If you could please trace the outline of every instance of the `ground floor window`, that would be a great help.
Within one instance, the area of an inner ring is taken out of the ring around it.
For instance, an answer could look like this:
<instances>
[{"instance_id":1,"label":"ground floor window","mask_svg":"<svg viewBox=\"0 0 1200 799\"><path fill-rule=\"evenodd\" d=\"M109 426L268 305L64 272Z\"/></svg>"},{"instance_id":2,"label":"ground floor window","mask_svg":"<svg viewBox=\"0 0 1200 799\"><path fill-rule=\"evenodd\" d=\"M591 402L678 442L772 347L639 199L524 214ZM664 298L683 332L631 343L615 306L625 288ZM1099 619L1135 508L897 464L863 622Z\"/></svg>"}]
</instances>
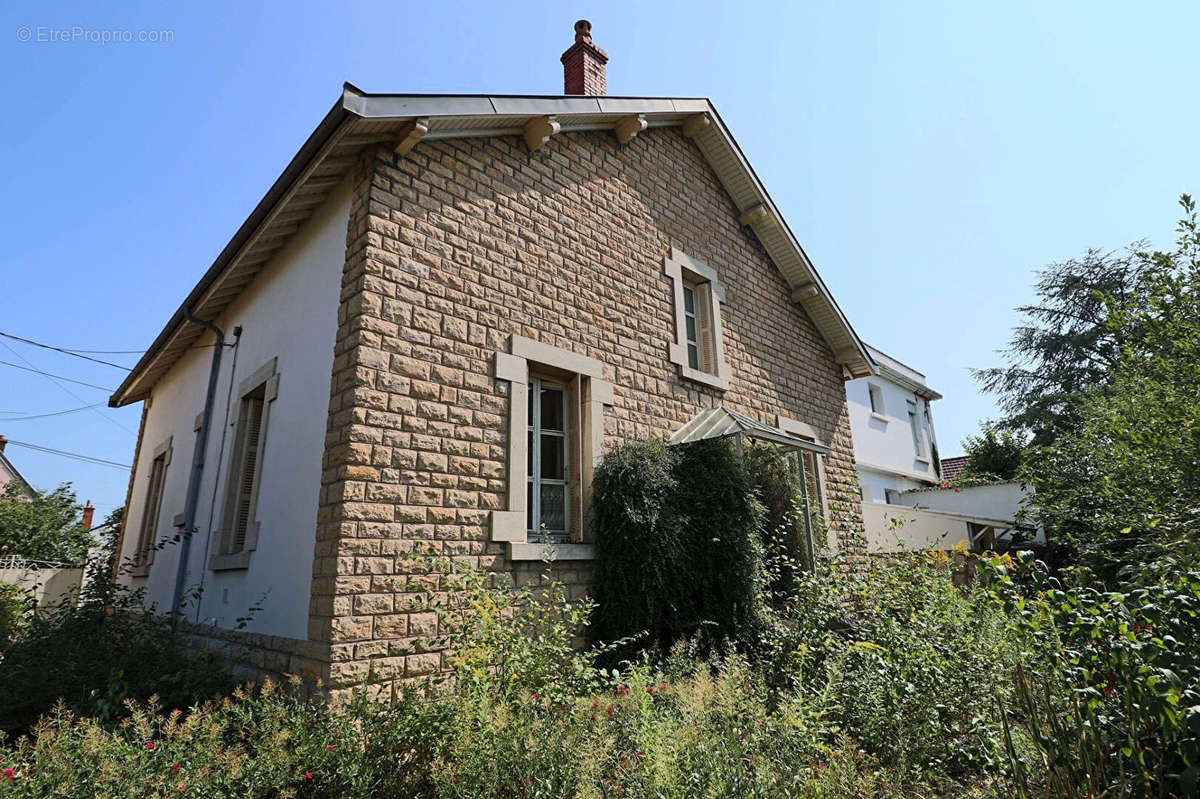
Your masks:
<instances>
[{"instance_id":1,"label":"ground floor window","mask_svg":"<svg viewBox=\"0 0 1200 799\"><path fill-rule=\"evenodd\" d=\"M567 386L562 383L534 376L528 384L527 541L566 542L571 528L570 498L571 484L571 429Z\"/></svg>"}]
</instances>

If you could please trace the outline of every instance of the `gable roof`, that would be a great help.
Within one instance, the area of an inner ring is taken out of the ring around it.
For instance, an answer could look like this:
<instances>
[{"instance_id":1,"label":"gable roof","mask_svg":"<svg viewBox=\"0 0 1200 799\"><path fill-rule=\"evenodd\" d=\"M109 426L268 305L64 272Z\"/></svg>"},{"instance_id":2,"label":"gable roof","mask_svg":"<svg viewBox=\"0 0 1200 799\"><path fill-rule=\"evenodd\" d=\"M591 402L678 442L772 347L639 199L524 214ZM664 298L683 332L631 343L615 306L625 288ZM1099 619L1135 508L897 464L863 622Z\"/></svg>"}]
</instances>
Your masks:
<instances>
[{"instance_id":1,"label":"gable roof","mask_svg":"<svg viewBox=\"0 0 1200 799\"><path fill-rule=\"evenodd\" d=\"M109 406L118 407L146 398L157 381L205 331L186 321L185 310L205 321L214 321L321 205L353 165L362 147L383 142L408 142L409 148L419 140L524 134L532 146L540 133L613 130L625 140L648 128L680 127L697 145L737 207L741 222L751 227L791 287L793 300L801 304L850 376L859 377L873 373L870 357L709 100L702 98L655 98L584 96L406 95L366 93L346 83L343 93L172 317L136 366L110 398Z\"/></svg>"}]
</instances>

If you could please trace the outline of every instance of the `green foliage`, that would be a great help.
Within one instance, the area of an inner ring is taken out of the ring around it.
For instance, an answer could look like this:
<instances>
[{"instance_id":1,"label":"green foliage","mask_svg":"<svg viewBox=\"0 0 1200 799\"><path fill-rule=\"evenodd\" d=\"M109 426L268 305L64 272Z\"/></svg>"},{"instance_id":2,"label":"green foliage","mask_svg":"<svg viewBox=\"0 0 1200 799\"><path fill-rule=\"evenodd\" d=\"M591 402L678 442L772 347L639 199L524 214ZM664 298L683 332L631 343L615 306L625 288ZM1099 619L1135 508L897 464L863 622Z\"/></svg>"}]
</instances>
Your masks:
<instances>
[{"instance_id":1,"label":"green foliage","mask_svg":"<svg viewBox=\"0 0 1200 799\"><path fill-rule=\"evenodd\" d=\"M1145 288L1143 279L1148 267L1133 246L1121 254L1089 250L1083 257L1049 265L1040 271L1035 286L1038 302L1016 309L1026 320L1015 328L1008 346L1003 352L1010 365L971 371L984 391L997 395L1005 416L1000 423L1004 428L1031 432L1035 445L1046 445L1078 425L1078 404L1082 397L1107 386L1125 345L1139 335L1137 329L1112 327L1110 297L1122 304L1138 302Z\"/></svg>"},{"instance_id":2,"label":"green foliage","mask_svg":"<svg viewBox=\"0 0 1200 799\"><path fill-rule=\"evenodd\" d=\"M8 646L20 633L27 625L32 612L32 599L19 586L7 583L0 583L0 659Z\"/></svg>"},{"instance_id":3,"label":"green foliage","mask_svg":"<svg viewBox=\"0 0 1200 799\"><path fill-rule=\"evenodd\" d=\"M0 796L80 795L112 797L158 795L277 797L579 798L812 797L935 795L957 785L960 795L988 796L990 777L977 771L973 786L948 782L936 772L899 771L855 742L855 714L824 712L823 697L853 703L858 694L840 692L838 675L865 674L875 661L853 659L874 647L856 641L846 653L830 648L827 668L813 674L813 690L772 691L761 668L737 653L698 663L691 648L680 646L658 666L644 663L615 672L596 669L571 648L581 610L551 578L518 590L430 556L429 565L458 586L441 610L456 657L451 680L411 686L392 702L374 702L365 691L346 706L331 710L308 698L298 681L237 692L222 701L191 707L160 701L126 703L125 717L107 724L57 708L37 726L34 736L0 748L11 777L0 776ZM902 592L897 585L894 618L911 613L921 591ZM838 605L845 592L823 589L810 594L818 604ZM942 728L927 729L927 738L940 741ZM938 566L920 574L944 574Z\"/></svg>"},{"instance_id":4,"label":"green foliage","mask_svg":"<svg viewBox=\"0 0 1200 799\"><path fill-rule=\"evenodd\" d=\"M998 429L994 424L984 424L980 434L976 436L967 436L963 443L968 459L965 475L976 480L975 484L1015 479L1021 467L1029 437L1018 431ZM963 484L958 481L953 481L958 485Z\"/></svg>"},{"instance_id":5,"label":"green foliage","mask_svg":"<svg viewBox=\"0 0 1200 799\"><path fill-rule=\"evenodd\" d=\"M761 624L761 547L764 512L755 495L755 485L731 441L714 439L671 449L656 441L626 444L608 453L597 469L593 485L594 524L597 552L594 593L597 603L589 633L593 641L611 642L644 633L642 646L664 652L683 637L701 636L709 644L733 643L748 647L756 638ZM619 650L619 656L632 657L630 645Z\"/></svg>"},{"instance_id":6,"label":"green foliage","mask_svg":"<svg viewBox=\"0 0 1200 799\"><path fill-rule=\"evenodd\" d=\"M1027 580L1017 582L1008 569L998 569L990 581L994 593L1013 613L1013 626L1031 635L1049 660L1042 672L1018 671L1014 722L1030 746L1027 756L1019 754L1012 728L1006 731L1014 790L1022 797L1081 795L1122 797L1196 795L1200 788L1200 572L1180 570L1178 563L1162 563L1143 575L1143 583L1117 593L1084 586L1066 586L1037 569L1024 568Z\"/></svg>"},{"instance_id":7,"label":"green foliage","mask_svg":"<svg viewBox=\"0 0 1200 799\"><path fill-rule=\"evenodd\" d=\"M30 560L79 564L84 561L91 538L80 524L81 508L74 493L66 483L54 490L46 492L34 490L29 494L17 480L6 485L0 496L0 555L14 555Z\"/></svg>"},{"instance_id":8,"label":"green foliage","mask_svg":"<svg viewBox=\"0 0 1200 799\"><path fill-rule=\"evenodd\" d=\"M11 734L23 732L59 701L71 712L95 717L99 723L112 723L128 699L144 701L155 695L169 705L183 707L199 699L219 695L232 685L214 657L192 651L161 617L142 611L141 594L118 586L107 568L94 571L96 578L78 604L40 610L20 632L0 660L0 731Z\"/></svg>"},{"instance_id":9,"label":"green foliage","mask_svg":"<svg viewBox=\"0 0 1200 799\"><path fill-rule=\"evenodd\" d=\"M1110 585L1120 578L1123 568L1133 571L1168 554L1196 559L1198 542L1194 532L1200 522L1200 345L1200 233L1192 200L1185 196L1177 251L1144 255L1136 303L1109 297L1109 321L1114 333L1124 339L1117 362L1112 367L1107 390L1091 394L1077 406L1078 426L1052 445L1033 451L1025 473L1036 493L1040 520L1053 535L1066 538L1075 546L1081 563ZM1120 331L1137 331L1136 337Z\"/></svg>"}]
</instances>

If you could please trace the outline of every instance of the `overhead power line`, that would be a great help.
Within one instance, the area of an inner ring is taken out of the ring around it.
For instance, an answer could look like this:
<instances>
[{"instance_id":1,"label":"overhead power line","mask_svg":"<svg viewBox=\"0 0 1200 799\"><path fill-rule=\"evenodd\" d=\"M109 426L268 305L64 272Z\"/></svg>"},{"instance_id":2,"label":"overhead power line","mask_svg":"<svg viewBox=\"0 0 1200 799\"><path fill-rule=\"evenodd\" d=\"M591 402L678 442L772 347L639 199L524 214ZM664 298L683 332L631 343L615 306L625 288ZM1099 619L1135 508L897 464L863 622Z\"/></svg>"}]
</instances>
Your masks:
<instances>
[{"instance_id":1,"label":"overhead power line","mask_svg":"<svg viewBox=\"0 0 1200 799\"><path fill-rule=\"evenodd\" d=\"M8 439L7 444L76 460L89 463L127 470L132 466L124 464L109 460L81 454L69 452L24 442Z\"/></svg>"},{"instance_id":2,"label":"overhead power line","mask_svg":"<svg viewBox=\"0 0 1200 799\"><path fill-rule=\"evenodd\" d=\"M133 371L128 367L82 354L78 351L71 350L50 345L0 331L0 336L26 344L62 353L96 363L119 369L126 371Z\"/></svg>"},{"instance_id":3,"label":"overhead power line","mask_svg":"<svg viewBox=\"0 0 1200 799\"><path fill-rule=\"evenodd\" d=\"M34 420L65 415L71 414L95 408L103 407L104 403L95 403L90 405L54 412L13 417L8 417L0 418L0 422L12 422Z\"/></svg>"},{"instance_id":4,"label":"overhead power line","mask_svg":"<svg viewBox=\"0 0 1200 799\"><path fill-rule=\"evenodd\" d=\"M30 371L39 372L62 391L80 402L88 402L70 389L61 381L49 374L37 369L32 362L4 341L0 339L0 345L26 364ZM98 408L92 408L92 412L109 423L121 429L130 435L134 435L135 431L105 413ZM96 388L100 387L90 386Z\"/></svg>"},{"instance_id":5,"label":"overhead power line","mask_svg":"<svg viewBox=\"0 0 1200 799\"><path fill-rule=\"evenodd\" d=\"M40 374L54 380L60 380L112 393L113 389L62 376L49 373L38 369L0 360L0 364L25 371Z\"/></svg>"}]
</instances>

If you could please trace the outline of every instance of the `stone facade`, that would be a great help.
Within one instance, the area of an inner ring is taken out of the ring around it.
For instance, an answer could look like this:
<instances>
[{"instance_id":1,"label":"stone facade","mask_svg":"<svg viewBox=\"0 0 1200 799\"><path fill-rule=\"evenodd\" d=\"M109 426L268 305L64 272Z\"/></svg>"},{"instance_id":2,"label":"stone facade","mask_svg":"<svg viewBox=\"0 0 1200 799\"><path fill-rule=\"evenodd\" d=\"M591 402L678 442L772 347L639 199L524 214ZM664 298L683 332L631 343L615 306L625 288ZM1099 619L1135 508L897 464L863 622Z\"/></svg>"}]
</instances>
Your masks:
<instances>
[{"instance_id":1,"label":"stone facade","mask_svg":"<svg viewBox=\"0 0 1200 799\"><path fill-rule=\"evenodd\" d=\"M401 157L387 147L368 148L357 164L339 312L310 608L309 638L328 647L327 683L336 693L367 680L385 694L392 685L445 667L442 654L428 642L438 635L438 616L420 603L423 593L447 588L412 551L422 547L483 569L510 572L519 580L537 579L545 564L508 562L503 544L490 541L488 517L507 503L508 382L495 378L494 359L518 335L597 359L615 392L604 419L604 444L669 434L702 410L721 404L773 425L778 414L810 424L831 449L824 466L831 525L843 549L859 552L862 523L841 367L749 229L739 226L737 210L695 145L675 128L646 131L624 146L609 132L562 134L532 153L516 136L423 142ZM685 380L668 356L675 320L671 280L663 274L664 259L672 245L715 268L727 293L722 309L725 354L732 374L728 391ZM587 562L557 563L557 576L580 594L587 588Z\"/></svg>"}]
</instances>

